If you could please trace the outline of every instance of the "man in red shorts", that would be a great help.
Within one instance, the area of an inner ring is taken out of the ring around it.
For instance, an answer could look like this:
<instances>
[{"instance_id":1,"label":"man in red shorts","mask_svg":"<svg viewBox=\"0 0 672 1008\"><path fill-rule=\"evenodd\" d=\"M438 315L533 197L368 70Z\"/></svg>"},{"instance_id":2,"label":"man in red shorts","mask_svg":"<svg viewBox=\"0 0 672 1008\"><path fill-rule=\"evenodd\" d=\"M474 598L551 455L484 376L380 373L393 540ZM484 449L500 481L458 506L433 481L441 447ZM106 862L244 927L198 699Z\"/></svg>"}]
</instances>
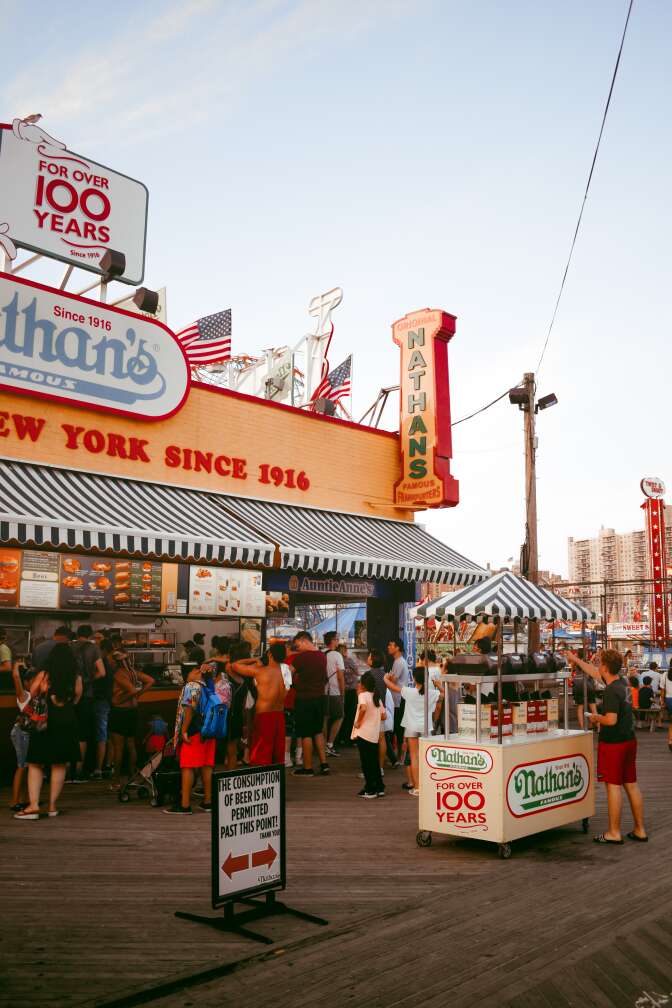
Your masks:
<instances>
[{"instance_id":1,"label":"man in red shorts","mask_svg":"<svg viewBox=\"0 0 672 1008\"><path fill-rule=\"evenodd\" d=\"M286 689L281 667L286 655L285 645L281 643L271 644L262 661L255 659L243 659L232 664L233 673L255 680L257 691L250 757L250 765L285 764L285 729L284 706Z\"/></svg>"},{"instance_id":2,"label":"man in red shorts","mask_svg":"<svg viewBox=\"0 0 672 1008\"><path fill-rule=\"evenodd\" d=\"M593 839L596 843L622 845L624 841L621 834L622 788L624 789L630 805L634 822L634 829L626 835L630 840L646 843L648 837L644 823L642 794L636 781L636 763L637 741L635 735L632 707L627 701L627 684L621 673L622 659L620 653L614 650L601 651L599 668L583 661L571 653L567 653L568 661L593 678L603 680L606 687L602 695L602 714L590 714L591 725L599 725L597 778L606 784L609 823L608 830Z\"/></svg>"}]
</instances>

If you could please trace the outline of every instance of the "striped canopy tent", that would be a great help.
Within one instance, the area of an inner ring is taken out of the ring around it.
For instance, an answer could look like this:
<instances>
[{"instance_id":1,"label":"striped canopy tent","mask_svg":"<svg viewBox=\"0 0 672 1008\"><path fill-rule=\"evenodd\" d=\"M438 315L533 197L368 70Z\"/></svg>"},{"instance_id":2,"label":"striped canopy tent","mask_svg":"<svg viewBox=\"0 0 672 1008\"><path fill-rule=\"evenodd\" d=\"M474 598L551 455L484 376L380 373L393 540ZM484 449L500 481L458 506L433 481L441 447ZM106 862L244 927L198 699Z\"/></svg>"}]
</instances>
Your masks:
<instances>
[{"instance_id":1,"label":"striped canopy tent","mask_svg":"<svg viewBox=\"0 0 672 1008\"><path fill-rule=\"evenodd\" d=\"M558 618L577 621L592 620L596 618L595 612L515 575L507 571L494 576L489 579L456 592L446 594L436 600L420 605L416 614L421 618L474 616L478 615L499 616L507 618L521 617L549 620Z\"/></svg>"}]
</instances>

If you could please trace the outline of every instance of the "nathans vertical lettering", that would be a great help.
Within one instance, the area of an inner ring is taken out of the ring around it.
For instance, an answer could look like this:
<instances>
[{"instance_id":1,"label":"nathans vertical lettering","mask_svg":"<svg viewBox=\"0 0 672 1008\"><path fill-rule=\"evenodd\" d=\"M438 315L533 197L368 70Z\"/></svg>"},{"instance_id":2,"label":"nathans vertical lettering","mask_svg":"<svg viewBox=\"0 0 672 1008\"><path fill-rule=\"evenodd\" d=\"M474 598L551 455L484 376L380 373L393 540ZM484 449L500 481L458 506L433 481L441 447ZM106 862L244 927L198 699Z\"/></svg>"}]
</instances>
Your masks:
<instances>
[{"instance_id":1,"label":"nathans vertical lettering","mask_svg":"<svg viewBox=\"0 0 672 1008\"><path fill-rule=\"evenodd\" d=\"M452 453L448 356L448 344L456 330L456 317L441 310L426 309L405 316L393 324L393 340L399 346L401 358L400 399L400 444L402 460L402 475L395 487L395 504L410 509L449 507L459 504L459 485L450 472Z\"/></svg>"}]
</instances>

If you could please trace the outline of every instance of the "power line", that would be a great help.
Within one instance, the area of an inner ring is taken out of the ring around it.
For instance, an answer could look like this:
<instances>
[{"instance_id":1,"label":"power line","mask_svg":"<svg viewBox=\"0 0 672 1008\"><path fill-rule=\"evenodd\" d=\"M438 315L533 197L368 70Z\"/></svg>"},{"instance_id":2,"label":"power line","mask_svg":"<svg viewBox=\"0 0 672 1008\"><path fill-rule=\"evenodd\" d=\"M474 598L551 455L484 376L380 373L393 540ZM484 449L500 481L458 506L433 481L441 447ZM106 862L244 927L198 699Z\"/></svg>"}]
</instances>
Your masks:
<instances>
[{"instance_id":1,"label":"power line","mask_svg":"<svg viewBox=\"0 0 672 1008\"><path fill-rule=\"evenodd\" d=\"M510 386L499 396L491 402L470 414L451 424L452 427L456 426L461 423L464 422L485 411L508 395Z\"/></svg>"},{"instance_id":2,"label":"power line","mask_svg":"<svg viewBox=\"0 0 672 1008\"><path fill-rule=\"evenodd\" d=\"M562 296L579 231L600 147L602 137L620 63L623 48L634 0L630 0L622 36L607 98L598 137L576 226L557 298L544 344L535 372L538 374L541 367L554 325Z\"/></svg>"}]
</instances>

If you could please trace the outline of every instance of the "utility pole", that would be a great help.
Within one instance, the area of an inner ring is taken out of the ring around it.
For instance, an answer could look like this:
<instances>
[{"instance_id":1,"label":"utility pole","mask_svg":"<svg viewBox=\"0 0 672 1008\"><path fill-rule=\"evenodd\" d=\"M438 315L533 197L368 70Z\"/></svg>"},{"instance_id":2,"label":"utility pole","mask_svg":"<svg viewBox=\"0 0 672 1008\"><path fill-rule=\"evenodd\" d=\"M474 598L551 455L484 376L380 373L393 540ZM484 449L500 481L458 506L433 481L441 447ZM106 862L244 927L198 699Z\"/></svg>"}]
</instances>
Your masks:
<instances>
[{"instance_id":1,"label":"utility pole","mask_svg":"<svg viewBox=\"0 0 672 1008\"><path fill-rule=\"evenodd\" d=\"M526 507L526 540L528 548L528 568L527 577L534 584L538 583L537 505L536 492L536 452L535 415L535 382L533 373L524 373L523 384L527 392L527 403L524 413L525 461Z\"/></svg>"},{"instance_id":2,"label":"utility pole","mask_svg":"<svg viewBox=\"0 0 672 1008\"><path fill-rule=\"evenodd\" d=\"M534 584L538 584L538 546L537 523L536 472L536 449L537 445L535 430L535 378L533 373L524 373L523 385L527 393L527 404L524 410L525 472L527 571L527 578ZM528 644L528 653L532 654L540 649L540 630L538 621L531 621L529 625Z\"/></svg>"}]
</instances>

